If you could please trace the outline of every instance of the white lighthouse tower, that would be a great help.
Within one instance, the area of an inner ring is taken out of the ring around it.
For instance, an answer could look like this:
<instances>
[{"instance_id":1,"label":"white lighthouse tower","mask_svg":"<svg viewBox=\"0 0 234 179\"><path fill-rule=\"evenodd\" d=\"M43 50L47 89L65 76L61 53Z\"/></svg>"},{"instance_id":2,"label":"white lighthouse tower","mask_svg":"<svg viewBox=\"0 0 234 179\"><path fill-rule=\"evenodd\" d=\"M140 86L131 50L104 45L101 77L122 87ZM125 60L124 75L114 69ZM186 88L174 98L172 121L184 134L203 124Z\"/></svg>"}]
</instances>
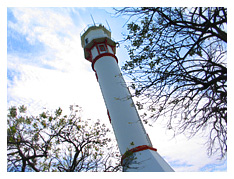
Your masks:
<instances>
[{"instance_id":1,"label":"white lighthouse tower","mask_svg":"<svg viewBox=\"0 0 234 179\"><path fill-rule=\"evenodd\" d=\"M129 91L121 74L118 64L118 60L115 55L116 51L116 43L111 38L111 32L106 29L103 25L95 25L87 27L81 35L81 42L84 49L84 55L86 59L92 63L92 68L95 73L100 86L105 103L107 108L107 112L115 134L120 152L122 156L122 160L123 170L129 172L172 172L173 170L163 158L158 153L156 149L152 147L149 137L146 132L134 104Z\"/></svg>"}]
</instances>

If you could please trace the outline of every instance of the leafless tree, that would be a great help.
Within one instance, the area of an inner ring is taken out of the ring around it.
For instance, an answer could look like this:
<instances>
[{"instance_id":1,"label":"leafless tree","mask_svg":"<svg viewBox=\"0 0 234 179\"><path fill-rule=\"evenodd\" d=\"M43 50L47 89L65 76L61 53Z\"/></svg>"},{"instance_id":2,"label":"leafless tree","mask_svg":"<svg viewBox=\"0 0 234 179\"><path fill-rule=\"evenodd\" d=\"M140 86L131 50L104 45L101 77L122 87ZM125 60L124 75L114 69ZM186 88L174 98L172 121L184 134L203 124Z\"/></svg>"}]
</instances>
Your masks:
<instances>
[{"instance_id":1,"label":"leafless tree","mask_svg":"<svg viewBox=\"0 0 234 179\"><path fill-rule=\"evenodd\" d=\"M141 102L137 102L138 109L148 109L148 113L144 113L144 121L155 120L162 116L166 116L168 129L172 129L179 133L188 133L190 138L195 135L198 131L209 130L209 135L207 140L208 148L208 154L211 155L216 152L220 153L221 158L226 155L227 147L227 52L227 8L221 7L194 7L190 8L184 7L177 8L167 7L145 7L137 8L128 8L116 9L116 15L129 15L129 20L127 25L129 32L124 39L130 58L122 68L125 74L131 77L133 82L130 86L135 92L135 96L140 97Z\"/></svg>"}]
</instances>

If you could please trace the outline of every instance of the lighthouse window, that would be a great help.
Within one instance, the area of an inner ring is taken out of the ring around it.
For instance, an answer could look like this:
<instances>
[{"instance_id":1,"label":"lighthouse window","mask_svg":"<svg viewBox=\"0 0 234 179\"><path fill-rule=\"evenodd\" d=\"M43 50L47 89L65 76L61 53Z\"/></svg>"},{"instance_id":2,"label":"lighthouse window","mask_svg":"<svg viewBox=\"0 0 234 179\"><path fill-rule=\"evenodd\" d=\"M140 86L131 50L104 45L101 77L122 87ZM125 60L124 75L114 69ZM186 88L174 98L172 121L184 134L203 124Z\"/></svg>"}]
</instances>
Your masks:
<instances>
[{"instance_id":1,"label":"lighthouse window","mask_svg":"<svg viewBox=\"0 0 234 179\"><path fill-rule=\"evenodd\" d=\"M107 51L105 46L106 45L103 44L99 45L99 48L100 52L106 52Z\"/></svg>"},{"instance_id":2,"label":"lighthouse window","mask_svg":"<svg viewBox=\"0 0 234 179\"><path fill-rule=\"evenodd\" d=\"M88 44L88 38L85 39L85 44Z\"/></svg>"}]
</instances>

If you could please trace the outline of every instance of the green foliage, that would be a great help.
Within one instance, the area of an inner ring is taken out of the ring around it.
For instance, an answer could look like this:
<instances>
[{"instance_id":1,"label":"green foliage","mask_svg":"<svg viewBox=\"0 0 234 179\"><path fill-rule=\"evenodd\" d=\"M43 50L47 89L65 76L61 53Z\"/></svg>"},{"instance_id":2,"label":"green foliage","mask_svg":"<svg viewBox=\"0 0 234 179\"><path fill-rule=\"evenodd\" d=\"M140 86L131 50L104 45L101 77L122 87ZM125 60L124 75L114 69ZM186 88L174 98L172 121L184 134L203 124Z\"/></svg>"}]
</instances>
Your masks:
<instances>
[{"instance_id":1,"label":"green foliage","mask_svg":"<svg viewBox=\"0 0 234 179\"><path fill-rule=\"evenodd\" d=\"M82 120L78 112L82 110L77 106L70 107L71 111L70 115L62 115L62 109L58 108L52 115L47 111L40 113L39 117L27 116L27 108L21 105L18 109L14 106L9 109L7 124L7 149L8 171L58 171L62 172L69 171L117 171L122 169L119 163L119 158L113 158L117 151L109 153L105 151L111 151L113 147L108 146L111 140L106 136L110 131L103 123L103 125L98 121L90 125L86 119L86 121ZM112 163L110 162L116 160L115 167L111 167L108 163Z\"/></svg>"},{"instance_id":2,"label":"green foliage","mask_svg":"<svg viewBox=\"0 0 234 179\"><path fill-rule=\"evenodd\" d=\"M127 149L123 156L122 155L123 170L124 171L125 171L130 168L137 168L137 164L135 167L133 165L138 163L136 161L137 157L135 157L135 153L132 151L128 149ZM132 141L130 145L133 146L134 144Z\"/></svg>"},{"instance_id":3,"label":"green foliage","mask_svg":"<svg viewBox=\"0 0 234 179\"><path fill-rule=\"evenodd\" d=\"M56 110L55 113L56 117L59 117L62 113L62 109L60 108Z\"/></svg>"},{"instance_id":4,"label":"green foliage","mask_svg":"<svg viewBox=\"0 0 234 179\"><path fill-rule=\"evenodd\" d=\"M14 105L11 109L10 107L9 113L9 117L14 118L17 116L17 109Z\"/></svg>"},{"instance_id":5,"label":"green foliage","mask_svg":"<svg viewBox=\"0 0 234 179\"><path fill-rule=\"evenodd\" d=\"M140 31L140 26L136 24L133 22L127 25L127 29L130 30L130 33L134 33L133 34L137 32L139 29Z\"/></svg>"},{"instance_id":6,"label":"green foliage","mask_svg":"<svg viewBox=\"0 0 234 179\"><path fill-rule=\"evenodd\" d=\"M28 108L23 105L18 108L20 113L25 113L27 109Z\"/></svg>"}]
</instances>

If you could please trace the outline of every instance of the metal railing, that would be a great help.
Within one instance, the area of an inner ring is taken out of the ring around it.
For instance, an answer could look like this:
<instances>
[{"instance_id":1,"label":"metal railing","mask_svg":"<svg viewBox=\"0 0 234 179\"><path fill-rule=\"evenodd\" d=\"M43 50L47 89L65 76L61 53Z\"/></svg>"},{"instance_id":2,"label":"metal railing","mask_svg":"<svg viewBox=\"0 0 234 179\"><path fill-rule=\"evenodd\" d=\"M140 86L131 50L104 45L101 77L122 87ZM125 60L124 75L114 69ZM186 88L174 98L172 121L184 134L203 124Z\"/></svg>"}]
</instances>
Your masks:
<instances>
[{"instance_id":1,"label":"metal railing","mask_svg":"<svg viewBox=\"0 0 234 179\"><path fill-rule=\"evenodd\" d=\"M94 23L96 24L89 24L84 28L80 34L80 37L86 32L89 27L96 26L96 27L101 26L107 29L106 26L102 25L104 24L98 23ZM115 40L111 37L108 38L115 42ZM110 28L108 31L112 32L111 31Z\"/></svg>"},{"instance_id":2,"label":"metal railing","mask_svg":"<svg viewBox=\"0 0 234 179\"><path fill-rule=\"evenodd\" d=\"M88 28L94 26L99 27L97 26L102 26L106 28L107 29L103 24L99 23L94 23L96 24L89 24L84 28L80 34L81 37L85 32L85 30L86 32ZM111 32L111 30L109 29L107 30Z\"/></svg>"}]
</instances>

